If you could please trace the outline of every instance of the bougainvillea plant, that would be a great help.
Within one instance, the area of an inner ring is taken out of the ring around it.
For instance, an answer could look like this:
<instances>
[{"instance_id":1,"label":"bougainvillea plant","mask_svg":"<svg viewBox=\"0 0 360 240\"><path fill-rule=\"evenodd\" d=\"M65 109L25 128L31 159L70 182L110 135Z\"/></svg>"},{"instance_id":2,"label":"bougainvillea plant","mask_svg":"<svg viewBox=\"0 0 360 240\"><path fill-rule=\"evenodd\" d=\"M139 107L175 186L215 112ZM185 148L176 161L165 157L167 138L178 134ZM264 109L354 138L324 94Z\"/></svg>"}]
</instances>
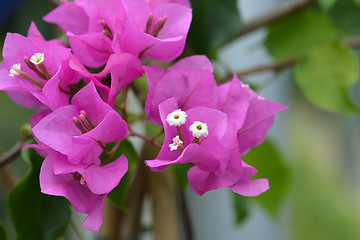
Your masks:
<instances>
[{"instance_id":1,"label":"bougainvillea plant","mask_svg":"<svg viewBox=\"0 0 360 240\"><path fill-rule=\"evenodd\" d=\"M268 179L252 179L257 170L242 160L241 156L263 142L276 114L286 107L261 97L235 75L231 81L219 85L215 80L212 63L205 55L180 56L183 51L192 18L192 10L188 0L108 0L105 5L101 0L76 0L62 3L43 18L47 22L57 24L67 37L66 43L57 39L45 40L33 22L26 37L13 33L8 33L4 44L0 75L0 90L5 91L16 104L39 111L30 120L32 134L37 143L31 145L43 158L39 179L41 192L49 195L62 196L68 199L76 212L88 214L82 225L90 231L99 231L103 220L102 214L106 197L122 181L132 181L123 177L128 171L128 160L124 154L114 154L128 137L135 136L149 142L160 149L155 159L146 159L143 163L152 171L162 171L170 165L183 164L188 166L187 179L191 190L199 195L220 188L227 188L242 196L256 196L269 189ZM143 104L147 122L159 126L160 132L154 138L133 130L128 98L130 92L134 93ZM147 89L140 88L136 81L146 79Z\"/></svg>"}]
</instances>

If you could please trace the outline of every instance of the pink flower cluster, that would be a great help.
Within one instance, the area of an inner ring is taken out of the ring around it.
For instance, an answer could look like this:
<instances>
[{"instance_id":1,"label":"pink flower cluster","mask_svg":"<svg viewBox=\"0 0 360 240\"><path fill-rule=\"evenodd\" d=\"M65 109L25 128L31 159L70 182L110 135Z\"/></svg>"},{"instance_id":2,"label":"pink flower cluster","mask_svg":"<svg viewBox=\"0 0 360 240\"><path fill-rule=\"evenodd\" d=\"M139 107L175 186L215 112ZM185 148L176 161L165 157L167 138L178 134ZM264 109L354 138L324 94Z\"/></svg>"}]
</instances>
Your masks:
<instances>
[{"instance_id":1,"label":"pink flower cluster","mask_svg":"<svg viewBox=\"0 0 360 240\"><path fill-rule=\"evenodd\" d=\"M164 144L155 160L148 160L144 163L153 171L161 171L171 164L193 164L188 173L189 184L193 191L200 195L208 191L225 187L245 196L256 196L269 188L267 179L251 180L257 170L241 160L241 154L245 154L252 147L262 143L274 119L274 114L286 108L282 105L263 99L235 77L232 81L218 86L214 78L212 64L205 56L193 56L182 59L165 70L159 66L142 64L142 59L169 62L178 57L183 51L192 16L189 0L108 0L105 5L103 0L76 0L65 2L44 17L44 21L57 24L66 34L71 48L59 40L46 41L33 23L30 27L27 37L9 33L4 44L0 75L0 90L4 90L14 102L22 106L40 111L30 119L33 135L38 143L35 147L45 158L40 172L40 186L43 193L66 197L77 212L87 214L83 226L92 231L99 231L102 223L102 212L106 195L116 186L127 171L128 163L124 154L116 159L99 160L101 155L108 152L106 143L119 143L128 136L128 124L116 110L115 101L121 90L145 73L149 88L145 108L148 120L154 124L163 125L165 134ZM91 73L88 68L103 68L99 73ZM79 88L80 82L84 82L86 86Z\"/></svg>"}]
</instances>

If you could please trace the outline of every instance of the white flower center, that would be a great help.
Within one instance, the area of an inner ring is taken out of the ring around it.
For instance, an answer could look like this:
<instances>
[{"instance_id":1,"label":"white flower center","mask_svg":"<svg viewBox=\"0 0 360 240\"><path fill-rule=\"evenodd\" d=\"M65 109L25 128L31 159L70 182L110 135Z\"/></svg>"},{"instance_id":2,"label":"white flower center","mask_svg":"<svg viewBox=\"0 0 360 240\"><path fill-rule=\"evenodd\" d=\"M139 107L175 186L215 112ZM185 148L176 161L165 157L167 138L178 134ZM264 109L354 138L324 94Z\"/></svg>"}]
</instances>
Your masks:
<instances>
[{"instance_id":1,"label":"white flower center","mask_svg":"<svg viewBox=\"0 0 360 240\"><path fill-rule=\"evenodd\" d=\"M80 184L84 186L87 186L87 183L83 176L81 176L80 180Z\"/></svg>"},{"instance_id":2,"label":"white flower center","mask_svg":"<svg viewBox=\"0 0 360 240\"><path fill-rule=\"evenodd\" d=\"M9 72L10 72L9 75L9 76L14 77L14 76L18 76L18 72L21 70L21 66L20 63L16 63L18 64L14 64L11 68Z\"/></svg>"},{"instance_id":3,"label":"white flower center","mask_svg":"<svg viewBox=\"0 0 360 240\"><path fill-rule=\"evenodd\" d=\"M177 150L179 146L183 146L183 141L178 137L180 136L177 136L173 138L173 143L171 144L169 144L170 150L171 151Z\"/></svg>"},{"instance_id":4,"label":"white flower center","mask_svg":"<svg viewBox=\"0 0 360 240\"><path fill-rule=\"evenodd\" d=\"M250 85L241 83L241 87L244 89L248 89L250 87L248 86Z\"/></svg>"},{"instance_id":5,"label":"white flower center","mask_svg":"<svg viewBox=\"0 0 360 240\"><path fill-rule=\"evenodd\" d=\"M207 124L199 121L195 121L189 128L192 133L194 137L198 138L203 137L201 136L207 137L209 133L208 130Z\"/></svg>"},{"instance_id":6,"label":"white flower center","mask_svg":"<svg viewBox=\"0 0 360 240\"><path fill-rule=\"evenodd\" d=\"M186 122L186 118L187 116L186 112L185 112L180 109L173 111L172 113L168 114L166 120L170 126L180 126Z\"/></svg>"},{"instance_id":7,"label":"white flower center","mask_svg":"<svg viewBox=\"0 0 360 240\"><path fill-rule=\"evenodd\" d=\"M44 53L35 53L30 59L30 61L36 65L41 64L44 60Z\"/></svg>"}]
</instances>

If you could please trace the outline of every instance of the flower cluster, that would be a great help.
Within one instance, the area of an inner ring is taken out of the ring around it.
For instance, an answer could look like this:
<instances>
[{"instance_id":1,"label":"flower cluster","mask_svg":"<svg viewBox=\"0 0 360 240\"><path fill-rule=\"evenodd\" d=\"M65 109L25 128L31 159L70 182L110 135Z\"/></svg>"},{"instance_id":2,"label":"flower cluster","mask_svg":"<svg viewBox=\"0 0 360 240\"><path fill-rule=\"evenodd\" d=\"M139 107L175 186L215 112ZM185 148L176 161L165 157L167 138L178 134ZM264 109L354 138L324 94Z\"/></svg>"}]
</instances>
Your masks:
<instances>
[{"instance_id":1,"label":"flower cluster","mask_svg":"<svg viewBox=\"0 0 360 240\"><path fill-rule=\"evenodd\" d=\"M169 165L177 163L193 165L188 172L189 185L199 196L210 190L226 187L244 196L255 196L267 190L269 185L266 179L251 180L257 170L241 161L241 155L246 153L252 147L262 143L274 119L274 114L286 108L260 97L246 85L242 84L235 75L232 81L218 86L214 78L212 64L205 56L193 56L182 59L166 69L156 65L144 65L144 59L166 62L172 61L182 53L192 16L189 0L110 0L105 3L100 0L76 0L63 3L44 17L44 21L57 24L65 33L69 41L69 46L59 40L45 40L34 24L30 26L27 37L8 32L3 49L3 58L0 71L0 89L6 92L12 100L21 106L39 110L30 120L33 135L38 144L33 146L45 158L40 173L40 186L43 193L66 197L77 212L87 214L83 226L92 231L99 231L102 221L102 212L106 195L118 184L128 169L128 163L124 154L113 160L113 153L119 145L129 134L126 111L117 104L119 93L123 90L125 98L121 104L126 105L126 95L131 83L145 73L149 88L145 104L145 112L149 121L164 127L165 136L164 143L156 159L144 162L153 171L161 171ZM106 146L110 143L115 143L110 152ZM103 69L95 73L89 69Z\"/></svg>"}]
</instances>

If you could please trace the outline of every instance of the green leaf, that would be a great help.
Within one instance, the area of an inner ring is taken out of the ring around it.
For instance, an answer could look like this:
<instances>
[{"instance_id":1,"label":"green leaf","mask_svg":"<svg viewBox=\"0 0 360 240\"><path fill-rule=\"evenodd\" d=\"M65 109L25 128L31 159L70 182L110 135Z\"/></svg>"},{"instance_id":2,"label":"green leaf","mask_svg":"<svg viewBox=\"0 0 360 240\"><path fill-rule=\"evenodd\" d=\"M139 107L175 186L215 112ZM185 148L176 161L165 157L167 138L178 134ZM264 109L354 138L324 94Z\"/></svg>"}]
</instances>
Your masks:
<instances>
[{"instance_id":1,"label":"green leaf","mask_svg":"<svg viewBox=\"0 0 360 240\"><path fill-rule=\"evenodd\" d=\"M8 239L7 236L5 227L1 224L3 223L0 223L0 240L7 240Z\"/></svg>"},{"instance_id":2,"label":"green leaf","mask_svg":"<svg viewBox=\"0 0 360 240\"><path fill-rule=\"evenodd\" d=\"M322 45L305 55L295 67L295 75L297 84L308 99L317 106L328 111L342 113L354 113L359 111L347 95L347 91L348 87L355 83L358 78L358 64L356 56L348 47L344 46L339 43L334 42L332 43Z\"/></svg>"},{"instance_id":3,"label":"green leaf","mask_svg":"<svg viewBox=\"0 0 360 240\"><path fill-rule=\"evenodd\" d=\"M136 168L138 161L137 153L136 152L132 144L127 140L123 140L115 153L114 158L118 158L119 157L123 154L125 155L128 161L128 170L121 180L118 186L113 189L107 196L118 209L122 211L127 212L126 204L126 199L128 191L130 179Z\"/></svg>"},{"instance_id":4,"label":"green leaf","mask_svg":"<svg viewBox=\"0 0 360 240\"><path fill-rule=\"evenodd\" d=\"M184 192L188 184L187 173L189 169L194 165L191 164L172 164L171 166L173 170L175 177L176 180L179 185L181 190Z\"/></svg>"},{"instance_id":5,"label":"green leaf","mask_svg":"<svg viewBox=\"0 0 360 240\"><path fill-rule=\"evenodd\" d=\"M335 4L337 0L318 0L318 4L325 10L327 11L328 10Z\"/></svg>"},{"instance_id":6,"label":"green leaf","mask_svg":"<svg viewBox=\"0 0 360 240\"><path fill-rule=\"evenodd\" d=\"M270 25L267 37L266 36L265 45L270 54L276 59L282 59L299 55L305 53L310 49L318 45L334 40L337 36L337 31L329 17L325 15L310 9L306 9L293 14L288 17L282 19L271 25Z\"/></svg>"},{"instance_id":7,"label":"green leaf","mask_svg":"<svg viewBox=\"0 0 360 240\"><path fill-rule=\"evenodd\" d=\"M269 190L254 198L257 202L261 204L267 211L273 215L276 215L282 202L282 200L288 188L289 184L289 170L285 162L275 148L267 139L263 144L259 146L254 148L246 155L242 157L245 162L256 168L258 172L255 176L256 179L261 178L267 178L269 181L270 188Z\"/></svg>"},{"instance_id":8,"label":"green leaf","mask_svg":"<svg viewBox=\"0 0 360 240\"><path fill-rule=\"evenodd\" d=\"M330 9L329 14L333 20L334 24L338 27L337 28L345 32L346 33L354 35L360 34L359 21L360 23L360 9L359 2L355 2L352 0L340 0L342 1L337 1L337 3Z\"/></svg>"},{"instance_id":9,"label":"green leaf","mask_svg":"<svg viewBox=\"0 0 360 240\"><path fill-rule=\"evenodd\" d=\"M240 16L237 6L237 0L191 0L193 11L193 17L188 37L188 42L192 48L196 53L207 54L226 43L239 33L242 27Z\"/></svg>"},{"instance_id":10,"label":"green leaf","mask_svg":"<svg viewBox=\"0 0 360 240\"><path fill-rule=\"evenodd\" d=\"M248 206L246 197L240 195L236 193L231 191L233 202L235 213L235 223L238 225L242 223L246 218L248 214Z\"/></svg>"},{"instance_id":11,"label":"green leaf","mask_svg":"<svg viewBox=\"0 0 360 240\"><path fill-rule=\"evenodd\" d=\"M146 121L146 132L147 136L152 137L156 136L158 134L162 131L163 131L163 126L153 124L148 121ZM156 140L158 143L163 144L165 134L163 132Z\"/></svg>"},{"instance_id":12,"label":"green leaf","mask_svg":"<svg viewBox=\"0 0 360 240\"><path fill-rule=\"evenodd\" d=\"M63 234L70 219L71 213L69 207L69 203L65 198L47 195L40 192L39 179L40 168L42 163L42 159L33 149L30 149L22 151L22 156L31 166L29 173L23 179L10 193L7 200L9 215L11 221L14 227L17 236L16 240L35 240L42 239L47 240L56 239Z\"/></svg>"}]
</instances>

